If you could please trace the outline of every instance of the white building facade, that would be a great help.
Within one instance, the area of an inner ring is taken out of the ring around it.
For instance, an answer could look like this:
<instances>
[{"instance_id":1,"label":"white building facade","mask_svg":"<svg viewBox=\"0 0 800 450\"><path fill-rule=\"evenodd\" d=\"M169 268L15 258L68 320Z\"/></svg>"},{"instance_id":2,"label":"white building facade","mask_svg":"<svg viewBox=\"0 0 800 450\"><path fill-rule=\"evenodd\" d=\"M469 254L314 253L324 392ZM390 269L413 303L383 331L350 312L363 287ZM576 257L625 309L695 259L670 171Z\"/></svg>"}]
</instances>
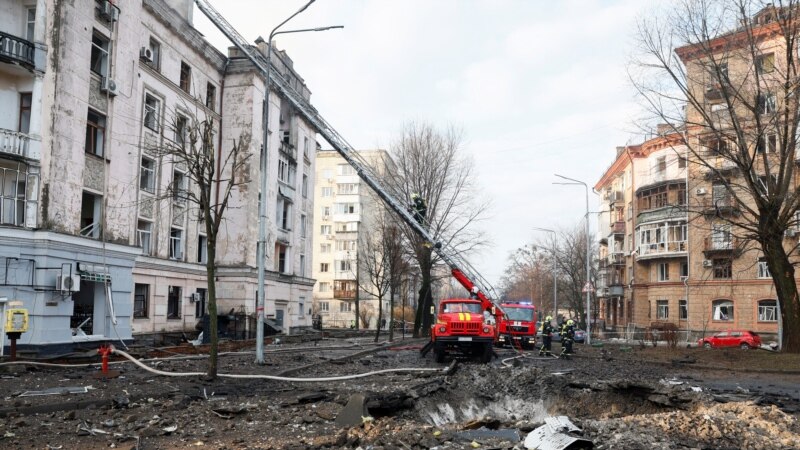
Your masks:
<instances>
[{"instance_id":1,"label":"white building facade","mask_svg":"<svg viewBox=\"0 0 800 450\"><path fill-rule=\"evenodd\" d=\"M0 297L21 301L30 314L30 330L22 335L20 346L51 349L88 341L131 340L150 334L192 331L206 312L205 238L196 207L182 199L165 194L172 185L192 190L185 169L152 149L182 139L181 127L196 119L213 122L218 140L214 148L222 157L233 141L246 138L251 159L246 185L234 192L217 249L219 312L254 313L256 300L256 251L259 160L263 133L264 77L233 49L226 55L212 47L192 26L192 0L137 0L121 3L102 0L77 0L73 2L10 0L0 6L0 216ZM313 178L317 134L273 92L270 103L269 185L267 194L269 225L266 293L267 315L286 328L310 325L312 239L307 226L313 219ZM309 93L285 52L273 53L276 73L286 77L308 98Z\"/></svg>"}]
</instances>

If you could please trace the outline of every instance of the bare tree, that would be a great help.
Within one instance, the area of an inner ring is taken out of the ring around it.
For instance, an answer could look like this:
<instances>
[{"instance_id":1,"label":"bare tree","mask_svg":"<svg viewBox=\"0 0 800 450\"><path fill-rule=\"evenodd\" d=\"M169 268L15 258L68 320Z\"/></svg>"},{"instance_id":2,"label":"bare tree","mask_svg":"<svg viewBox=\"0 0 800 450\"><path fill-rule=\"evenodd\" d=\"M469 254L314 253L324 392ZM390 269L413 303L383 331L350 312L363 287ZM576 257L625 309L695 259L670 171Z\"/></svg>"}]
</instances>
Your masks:
<instances>
[{"instance_id":1,"label":"bare tree","mask_svg":"<svg viewBox=\"0 0 800 450\"><path fill-rule=\"evenodd\" d=\"M800 11L796 1L728 0L681 0L672 11L640 24L638 35L642 52L632 66L632 79L656 120L670 124L688 150L690 177L697 182L713 182L719 191L707 209L690 200L689 206L697 215L705 213L715 235L720 235L736 252L753 247L760 248L774 283L783 325L783 350L800 353L800 312L794 266L799 262L795 240L790 244L785 239L786 231L796 229L800 194L796 180L800 86L797 51Z\"/></svg>"},{"instance_id":2,"label":"bare tree","mask_svg":"<svg viewBox=\"0 0 800 450\"><path fill-rule=\"evenodd\" d=\"M404 126L401 136L393 146L391 152L397 169L385 175L386 185L400 198L410 199L413 192L419 194L427 206L427 212L424 224L438 242L455 256L464 256L480 248L485 242L480 231L474 227L477 222L487 217L488 203L479 198L471 160L459 152L461 145L461 134L453 128L441 130L429 123L410 123ZM413 257L421 273L418 305L414 328L414 336L428 335L432 319L430 310L433 305L432 287L435 280L434 268L442 262L433 250L434 243L428 242L407 226L402 226L403 231L413 250Z\"/></svg>"},{"instance_id":3,"label":"bare tree","mask_svg":"<svg viewBox=\"0 0 800 450\"><path fill-rule=\"evenodd\" d=\"M374 316L374 310L372 306L366 304L362 305L359 311L359 317L361 321L361 328L367 329L371 321Z\"/></svg>"},{"instance_id":4,"label":"bare tree","mask_svg":"<svg viewBox=\"0 0 800 450\"><path fill-rule=\"evenodd\" d=\"M200 119L176 114L171 126L176 136L175 140L164 140L165 144L151 150L183 171L183 177L172 179L166 192L167 197L178 203L189 203L195 206L199 213L199 220L204 227L206 235L207 304L210 321L210 355L207 371L207 376L214 379L217 375L218 361L218 344L216 282L216 253L218 236L231 195L249 181L248 166L251 154L246 151L249 145L249 136L243 135L240 139L225 143L218 153L215 149L216 125L211 118Z\"/></svg>"},{"instance_id":5,"label":"bare tree","mask_svg":"<svg viewBox=\"0 0 800 450\"><path fill-rule=\"evenodd\" d=\"M359 233L358 252L358 271L363 274L360 286L362 291L377 299L378 303L378 311L375 341L379 341L381 329L381 321L383 317L383 302L391 288L392 276L390 270L390 249L386 247L388 243L387 234L389 225L385 220L385 213L379 211L369 232Z\"/></svg>"}]
</instances>

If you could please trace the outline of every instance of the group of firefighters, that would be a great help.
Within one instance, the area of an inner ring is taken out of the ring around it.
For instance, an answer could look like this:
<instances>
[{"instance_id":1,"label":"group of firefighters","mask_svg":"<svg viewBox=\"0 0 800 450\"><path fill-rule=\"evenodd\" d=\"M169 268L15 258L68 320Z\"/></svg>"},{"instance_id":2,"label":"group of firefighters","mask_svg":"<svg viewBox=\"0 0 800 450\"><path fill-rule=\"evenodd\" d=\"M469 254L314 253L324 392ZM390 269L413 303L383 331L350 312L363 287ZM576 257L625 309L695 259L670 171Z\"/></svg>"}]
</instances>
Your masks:
<instances>
[{"instance_id":1,"label":"group of firefighters","mask_svg":"<svg viewBox=\"0 0 800 450\"><path fill-rule=\"evenodd\" d=\"M566 357L573 353L573 347L575 331L575 322L571 319L564 321L560 328L552 326L552 316L547 316L540 326L540 330L543 342L538 356L553 356L551 352L552 338L554 333L558 333L561 338L561 352L559 357Z\"/></svg>"}]
</instances>

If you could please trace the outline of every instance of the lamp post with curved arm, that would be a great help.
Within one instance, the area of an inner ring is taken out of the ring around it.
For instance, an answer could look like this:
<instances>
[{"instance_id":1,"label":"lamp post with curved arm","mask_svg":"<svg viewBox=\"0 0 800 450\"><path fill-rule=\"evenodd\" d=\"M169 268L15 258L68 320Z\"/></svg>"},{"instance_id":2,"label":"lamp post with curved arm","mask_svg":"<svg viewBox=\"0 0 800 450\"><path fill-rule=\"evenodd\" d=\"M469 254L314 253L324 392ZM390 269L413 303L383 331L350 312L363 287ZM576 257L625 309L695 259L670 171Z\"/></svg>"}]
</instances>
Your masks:
<instances>
[{"instance_id":1,"label":"lamp post with curved arm","mask_svg":"<svg viewBox=\"0 0 800 450\"><path fill-rule=\"evenodd\" d=\"M267 168L269 133L269 113L272 42L275 35L282 34L318 31L340 28L344 26L332 26L282 31L277 30L287 22L308 8L316 0L310 0L293 14L278 25L271 31L268 42L266 59L267 59L265 78L266 82L263 118L263 139L260 166L259 225L259 230L257 252L258 282L257 305L256 309L257 315L256 346L256 364L264 364L264 345L263 340L264 336L265 290L264 284L265 280L266 230L267 173Z\"/></svg>"}]
</instances>

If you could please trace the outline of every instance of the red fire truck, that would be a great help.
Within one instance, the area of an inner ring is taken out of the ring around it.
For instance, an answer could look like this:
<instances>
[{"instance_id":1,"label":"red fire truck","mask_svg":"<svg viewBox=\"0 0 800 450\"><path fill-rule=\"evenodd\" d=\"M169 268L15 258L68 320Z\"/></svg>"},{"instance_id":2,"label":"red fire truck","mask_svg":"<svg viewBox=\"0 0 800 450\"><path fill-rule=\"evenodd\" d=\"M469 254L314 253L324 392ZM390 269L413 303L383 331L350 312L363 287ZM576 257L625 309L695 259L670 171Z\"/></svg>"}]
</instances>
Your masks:
<instances>
[{"instance_id":1,"label":"red fire truck","mask_svg":"<svg viewBox=\"0 0 800 450\"><path fill-rule=\"evenodd\" d=\"M498 345L502 346L506 345L510 345L516 348L533 348L535 343L537 334L536 323L537 318L536 309L531 303L505 303L500 305L505 314L502 319L498 321Z\"/></svg>"}]
</instances>

